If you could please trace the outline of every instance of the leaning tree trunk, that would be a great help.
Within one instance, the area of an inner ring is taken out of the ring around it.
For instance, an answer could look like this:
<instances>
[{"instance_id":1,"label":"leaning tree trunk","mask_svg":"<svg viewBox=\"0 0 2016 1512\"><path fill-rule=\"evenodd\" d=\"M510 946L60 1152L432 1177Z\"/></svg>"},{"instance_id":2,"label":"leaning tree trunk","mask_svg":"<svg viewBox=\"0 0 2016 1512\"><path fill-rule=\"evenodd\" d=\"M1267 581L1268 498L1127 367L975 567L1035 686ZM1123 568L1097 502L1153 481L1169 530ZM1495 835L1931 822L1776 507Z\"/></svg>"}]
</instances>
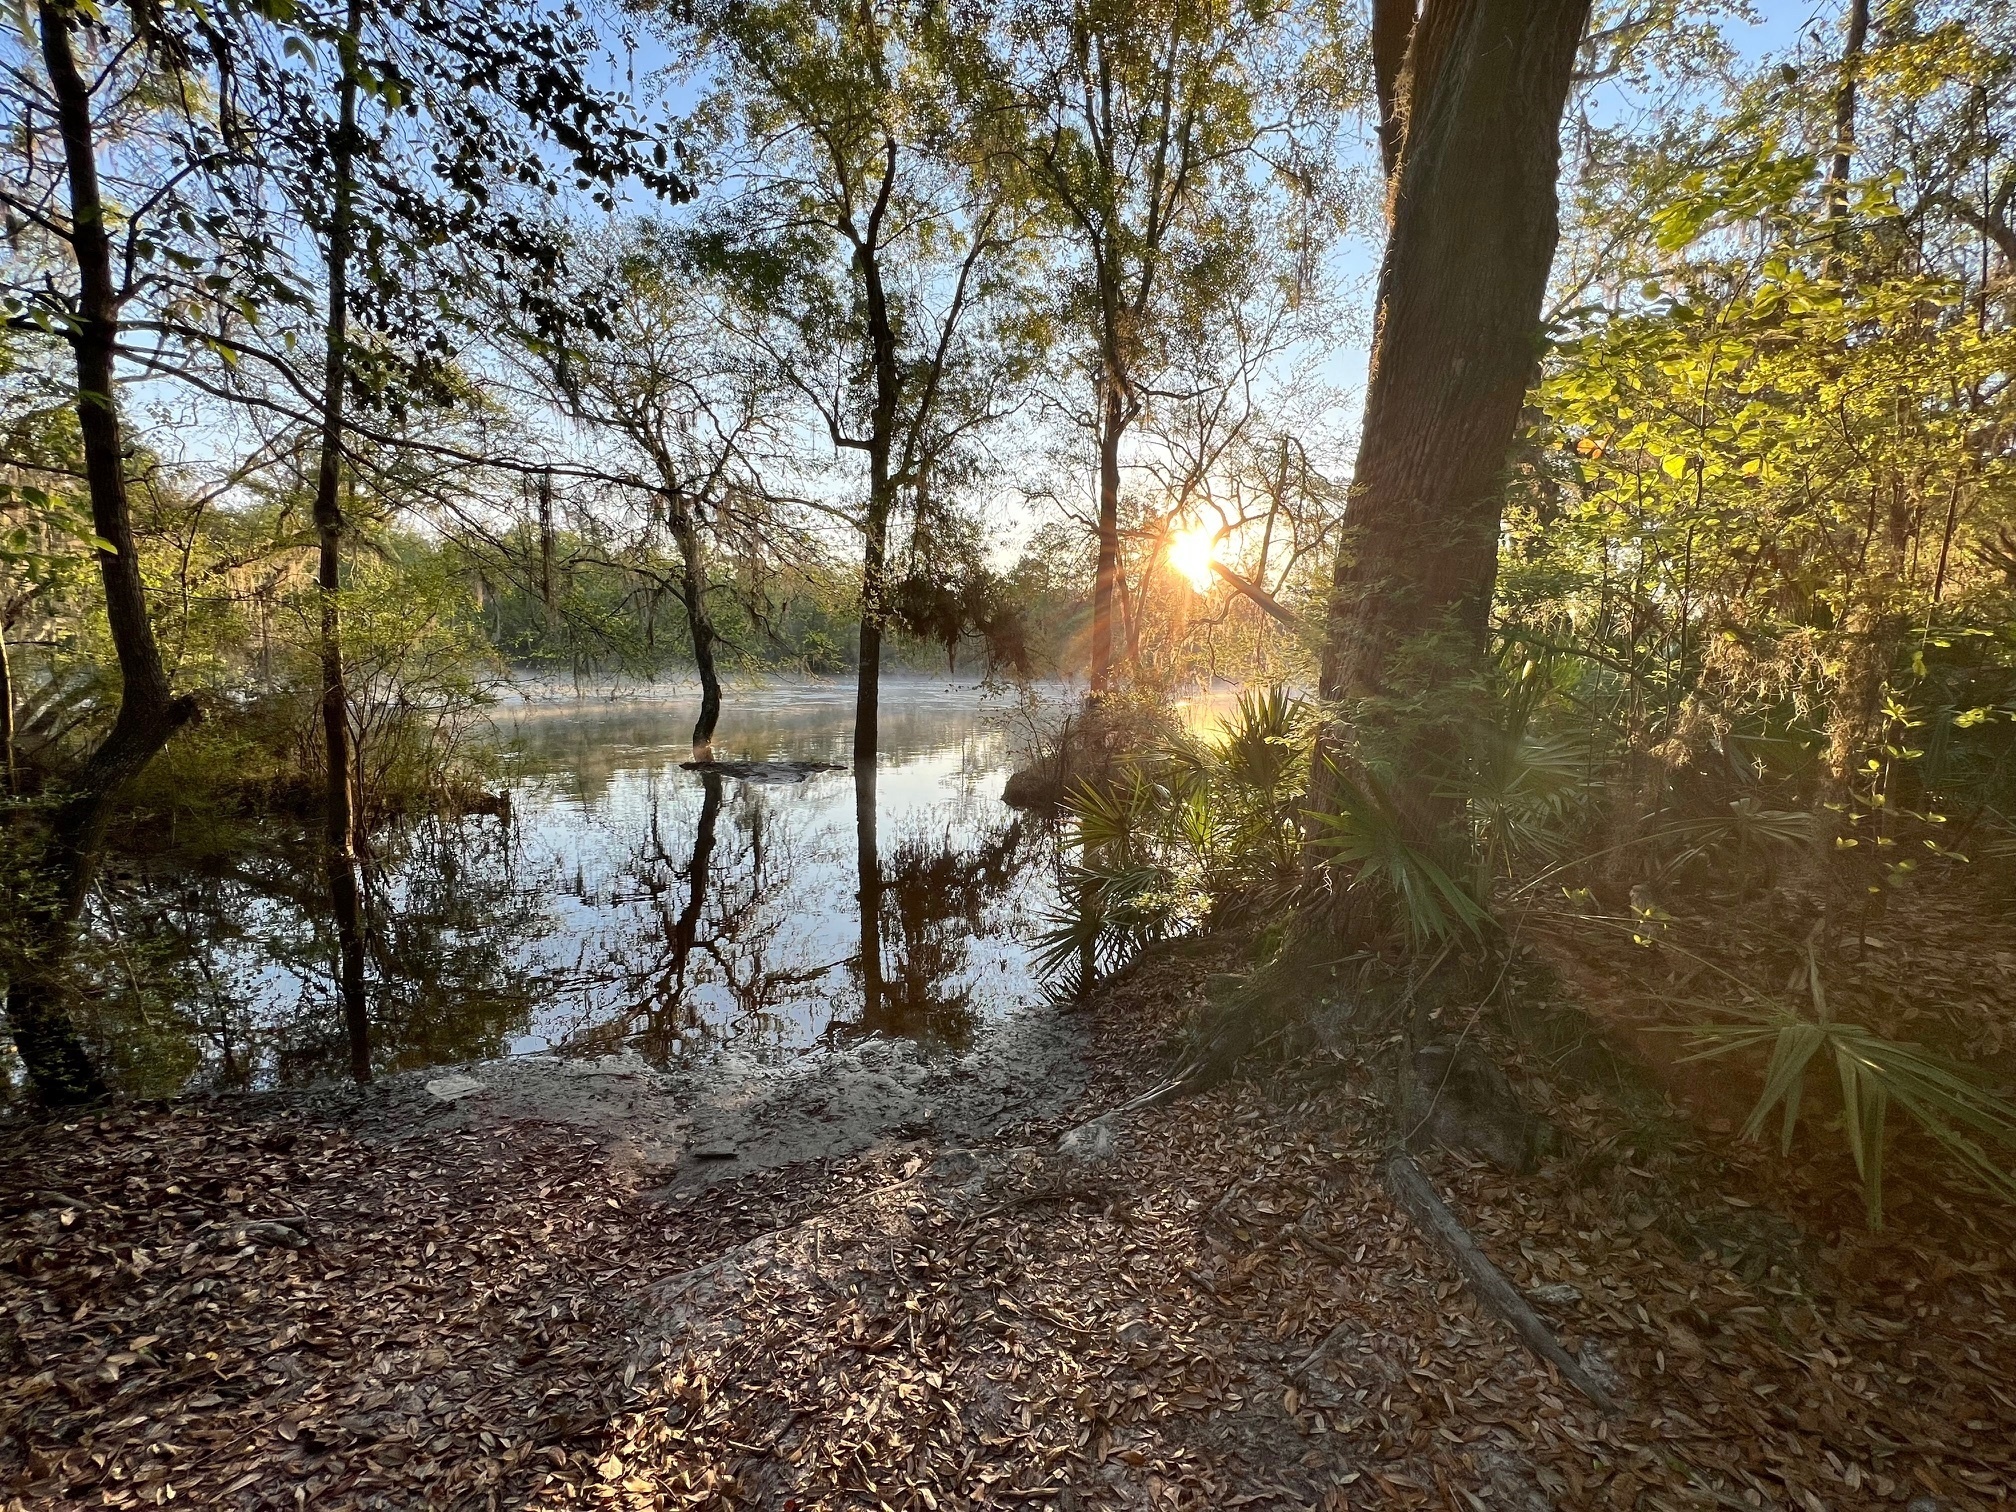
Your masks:
<instances>
[{"instance_id":1,"label":"leaning tree trunk","mask_svg":"<svg viewBox=\"0 0 2016 1512\"><path fill-rule=\"evenodd\" d=\"M702 706L692 734L693 757L697 760L709 759L722 705L721 687L714 652L718 637L708 606L706 564L698 520L683 495L674 489L667 497L667 521L681 558L682 570L680 594L686 616L695 663L702 685Z\"/></svg>"},{"instance_id":2,"label":"leaning tree trunk","mask_svg":"<svg viewBox=\"0 0 2016 1512\"><path fill-rule=\"evenodd\" d=\"M863 275L874 376L874 397L866 446L870 467L869 494L863 525L864 537L853 754L857 785L865 780L872 794L879 746L879 681L882 638L888 611L887 568L889 526L894 512L896 481L892 472L902 375L897 359L897 341L879 261L879 228L896 164L892 146L883 191L871 222L868 237L857 246L856 261Z\"/></svg>"},{"instance_id":3,"label":"leaning tree trunk","mask_svg":"<svg viewBox=\"0 0 2016 1512\"><path fill-rule=\"evenodd\" d=\"M1399 160L1405 127L1399 88L1416 17L1416 0L1374 0L1372 8L1371 41L1378 137L1384 177L1390 187Z\"/></svg>"},{"instance_id":4,"label":"leaning tree trunk","mask_svg":"<svg viewBox=\"0 0 2016 1512\"><path fill-rule=\"evenodd\" d=\"M1445 838L1461 811L1446 795L1448 769L1467 717L1463 692L1481 657L1494 584L1504 468L1523 399L1539 355L1539 313L1557 237L1558 134L1589 0L1429 0L1408 46L1396 123L1401 135L1362 434L1337 562L1321 676L1322 694L1342 706L1360 755L1391 772L1394 806L1416 842ZM1313 796L1320 806L1335 798L1319 760ZM1325 757L1338 753L1341 730L1326 735Z\"/></svg>"},{"instance_id":5,"label":"leaning tree trunk","mask_svg":"<svg viewBox=\"0 0 2016 1512\"><path fill-rule=\"evenodd\" d=\"M111 803L183 725L199 716L194 700L173 696L149 619L123 470L123 449L114 370L121 300L98 178L90 87L79 68L71 39L76 9L46 1L38 7L41 51L55 99L70 199L72 252L79 274L79 301L66 335L73 352L78 390L77 413L108 623L121 675L121 694L113 725L72 779L50 822L35 892L22 914L17 958L9 962L8 1021L37 1096L54 1106L102 1097L105 1085L88 1058L67 1010L66 968L76 925L95 875Z\"/></svg>"},{"instance_id":6,"label":"leaning tree trunk","mask_svg":"<svg viewBox=\"0 0 2016 1512\"><path fill-rule=\"evenodd\" d=\"M337 128L331 147L332 201L327 250L329 280L325 327L326 350L322 400L320 452L313 516L318 536L319 644L325 767L324 808L325 861L331 910L338 937L340 994L352 1075L360 1085L371 1080L368 1012L365 989L365 949L357 839L357 795L340 612L341 552L345 523L339 497L342 467L347 326L347 287L352 246L357 85L354 55L361 18L360 0L349 0Z\"/></svg>"}]
</instances>

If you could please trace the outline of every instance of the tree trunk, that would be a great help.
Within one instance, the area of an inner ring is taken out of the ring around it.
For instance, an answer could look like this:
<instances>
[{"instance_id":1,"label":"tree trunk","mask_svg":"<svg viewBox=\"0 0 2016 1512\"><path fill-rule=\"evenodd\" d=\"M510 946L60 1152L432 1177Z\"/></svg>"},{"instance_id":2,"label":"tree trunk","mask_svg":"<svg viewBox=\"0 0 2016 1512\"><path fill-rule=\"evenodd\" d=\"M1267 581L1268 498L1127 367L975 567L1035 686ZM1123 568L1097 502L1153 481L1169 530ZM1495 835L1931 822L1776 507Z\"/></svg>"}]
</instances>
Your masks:
<instances>
[{"instance_id":1,"label":"tree trunk","mask_svg":"<svg viewBox=\"0 0 2016 1512\"><path fill-rule=\"evenodd\" d=\"M4 616L0 616L0 781L4 781L4 792L11 796L17 787L15 746L15 715L10 661L6 641L7 624Z\"/></svg>"},{"instance_id":2,"label":"tree trunk","mask_svg":"<svg viewBox=\"0 0 2016 1512\"><path fill-rule=\"evenodd\" d=\"M1905 622L1895 603L1906 558L1910 519L1893 501L1886 529L1876 521L1877 505L1873 500L1860 566L1840 621L1839 648L1826 721L1828 747L1817 795L1814 845L1804 864L1793 869L1788 889L1808 907L1817 909L1824 925L1831 923L1837 840L1851 831L1855 768L1870 739L1883 691L1901 644ZM1835 96L1835 144L1825 188L1827 216L1833 228L1833 243L1826 260L1829 277L1841 277L1856 124L1857 82L1870 19L1867 0L1850 0L1840 77Z\"/></svg>"},{"instance_id":3,"label":"tree trunk","mask_svg":"<svg viewBox=\"0 0 2016 1512\"><path fill-rule=\"evenodd\" d=\"M553 512L553 482L551 470L546 470L539 477L537 496L540 563L539 570L539 591L544 610L546 628L550 635L557 625L557 610L555 592L555 542Z\"/></svg>"},{"instance_id":4,"label":"tree trunk","mask_svg":"<svg viewBox=\"0 0 2016 1512\"><path fill-rule=\"evenodd\" d=\"M1847 17L1842 68L1835 98L1835 141L1826 187L1829 220L1845 220L1848 210L1848 184L1852 163L1856 124L1857 86L1870 20L1869 0L1851 0Z\"/></svg>"},{"instance_id":5,"label":"tree trunk","mask_svg":"<svg viewBox=\"0 0 2016 1512\"><path fill-rule=\"evenodd\" d=\"M888 530L895 503L891 467L901 386L896 340L878 260L876 236L895 171L894 146L889 147L883 190L867 239L856 252L863 276L876 387L867 446L870 464L870 490L864 525L864 550L853 754L857 817L857 865L861 919L861 963L866 1017L878 1010L881 991L880 877L876 811L879 740L879 682L881 643L885 619Z\"/></svg>"},{"instance_id":6,"label":"tree trunk","mask_svg":"<svg viewBox=\"0 0 2016 1512\"><path fill-rule=\"evenodd\" d=\"M879 680L881 645L886 616L888 531L895 504L892 469L902 377L897 358L897 339L881 273L877 238L896 170L894 145L889 147L883 187L866 239L857 244L856 260L863 277L874 378L874 398L866 447L870 464L870 492L863 524L864 548L853 756L858 783L864 770L872 792L879 741Z\"/></svg>"},{"instance_id":7,"label":"tree trunk","mask_svg":"<svg viewBox=\"0 0 2016 1512\"><path fill-rule=\"evenodd\" d=\"M860 928L859 958L863 997L862 1023L873 1023L881 1009L883 990L881 916L883 885L880 877L875 773L873 767L857 767L855 774L856 805L858 901Z\"/></svg>"},{"instance_id":8,"label":"tree trunk","mask_svg":"<svg viewBox=\"0 0 2016 1512\"><path fill-rule=\"evenodd\" d=\"M693 758L706 761L711 755L712 739L721 712L721 687L713 651L718 637L706 602L707 580L704 547L697 520L682 494L674 490L667 496L667 519L682 561L681 599L685 609L693 653L703 690L701 710L692 734Z\"/></svg>"},{"instance_id":9,"label":"tree trunk","mask_svg":"<svg viewBox=\"0 0 2016 1512\"><path fill-rule=\"evenodd\" d=\"M1539 312L1557 236L1558 133L1589 0L1430 0L1413 33L1406 70L1401 142L1362 435L1335 573L1321 677L1322 692L1354 723L1359 754L1388 771L1396 808L1417 842L1436 839L1460 817L1460 805L1440 795L1468 717L1463 694L1483 648L1494 583L1503 467L1539 353ZM1320 806L1333 799L1319 760L1312 796ZM1340 732L1332 730L1323 755L1335 754Z\"/></svg>"},{"instance_id":10,"label":"tree trunk","mask_svg":"<svg viewBox=\"0 0 2016 1512\"><path fill-rule=\"evenodd\" d=\"M1110 371L1102 381L1102 401L1099 437L1099 509L1097 533L1098 550L1094 592L1090 656L1090 680L1093 693L1110 692L1115 651L1115 612L1120 590L1118 508L1120 485L1119 452L1126 421L1123 395L1117 380Z\"/></svg>"},{"instance_id":11,"label":"tree trunk","mask_svg":"<svg viewBox=\"0 0 2016 1512\"><path fill-rule=\"evenodd\" d=\"M75 929L94 877L112 801L181 727L199 716L194 700L173 696L149 619L123 471L123 448L114 374L120 305L97 170L90 87L79 70L71 39L75 9L45 1L38 8L41 50L55 99L70 199L72 252L80 276L76 317L66 333L74 357L78 389L77 410L94 531L103 544L96 553L121 680L120 699L112 727L76 773L52 819L42 860L42 889L26 910L20 954L9 966L8 1024L38 1097L55 1106L102 1097L105 1085L88 1058L68 1013L65 970Z\"/></svg>"},{"instance_id":12,"label":"tree trunk","mask_svg":"<svg viewBox=\"0 0 2016 1512\"><path fill-rule=\"evenodd\" d=\"M350 0L344 37L338 126L331 144L332 200L327 249L328 283L319 465L313 515L318 537L319 644L325 764L324 833L329 897L338 940L340 996L353 1076L360 1085L371 1080L369 1025L364 972L365 947L358 865L356 784L340 614L341 550L346 523L339 502L342 462L348 270L352 248L357 85L354 57L361 18L360 0Z\"/></svg>"},{"instance_id":13,"label":"tree trunk","mask_svg":"<svg viewBox=\"0 0 2016 1512\"><path fill-rule=\"evenodd\" d=\"M1371 37L1376 106L1378 113L1377 128L1384 178L1390 187L1398 163L1405 129L1400 87L1406 54L1416 21L1418 0L1373 0Z\"/></svg>"}]
</instances>

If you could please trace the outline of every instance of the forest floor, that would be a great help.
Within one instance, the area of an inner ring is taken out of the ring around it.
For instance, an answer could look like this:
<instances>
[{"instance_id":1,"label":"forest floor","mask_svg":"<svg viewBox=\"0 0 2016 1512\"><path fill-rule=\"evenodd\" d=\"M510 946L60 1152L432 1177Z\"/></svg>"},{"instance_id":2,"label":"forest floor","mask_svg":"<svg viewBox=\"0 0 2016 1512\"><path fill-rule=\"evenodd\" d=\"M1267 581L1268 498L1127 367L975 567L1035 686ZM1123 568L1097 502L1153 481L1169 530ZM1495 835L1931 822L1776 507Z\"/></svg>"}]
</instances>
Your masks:
<instances>
[{"instance_id":1,"label":"forest floor","mask_svg":"<svg viewBox=\"0 0 2016 1512\"><path fill-rule=\"evenodd\" d=\"M1842 1194L1720 1140L1710 1147L1628 1088L1576 1073L1578 1057L1503 1046L1523 1095L1563 1132L1565 1153L1516 1178L1441 1153L1422 1162L1437 1187L1588 1368L1611 1376L1628 1407L1607 1419L1475 1307L1453 1270L1384 1194L1370 1090L1343 1058L1311 1053L1116 1121L1113 1147L1059 1155L1058 1134L1154 1084L1212 963L1207 949L1144 963L1076 1015L1082 1072L1051 1105L980 1138L890 1136L863 1150L680 1186L605 1127L536 1116L506 1098L457 1100L456 1119L401 1123L369 1099L195 1101L0 1131L0 1504L10 1511L178 1503L205 1508L698 1507L941 1509L1322 1507L1955 1509L2006 1506L2016 1485L2016 1246L1998 1217L1924 1191L1908 1223L1871 1238Z\"/></svg>"}]
</instances>

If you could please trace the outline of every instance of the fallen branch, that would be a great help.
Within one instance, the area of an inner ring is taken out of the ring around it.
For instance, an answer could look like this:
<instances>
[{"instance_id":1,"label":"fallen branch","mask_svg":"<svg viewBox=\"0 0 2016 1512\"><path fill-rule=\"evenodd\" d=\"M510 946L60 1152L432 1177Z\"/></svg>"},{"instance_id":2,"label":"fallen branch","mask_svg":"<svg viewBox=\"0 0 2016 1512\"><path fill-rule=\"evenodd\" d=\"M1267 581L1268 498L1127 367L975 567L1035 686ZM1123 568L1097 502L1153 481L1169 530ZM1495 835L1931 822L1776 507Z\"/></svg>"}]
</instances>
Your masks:
<instances>
[{"instance_id":1,"label":"fallen branch","mask_svg":"<svg viewBox=\"0 0 2016 1512\"><path fill-rule=\"evenodd\" d=\"M1289 1371L1290 1378L1306 1376L1312 1366L1326 1355L1340 1341L1363 1330L1355 1319L1347 1318L1334 1326L1301 1361Z\"/></svg>"},{"instance_id":2,"label":"fallen branch","mask_svg":"<svg viewBox=\"0 0 2016 1512\"><path fill-rule=\"evenodd\" d=\"M1563 1347L1527 1301L1479 1247L1473 1237L1436 1194L1414 1160L1403 1152L1392 1155L1382 1171L1390 1193L1415 1222L1448 1252L1477 1298L1511 1328L1536 1357L1557 1368L1576 1388L1607 1413L1620 1413L1620 1405Z\"/></svg>"}]
</instances>

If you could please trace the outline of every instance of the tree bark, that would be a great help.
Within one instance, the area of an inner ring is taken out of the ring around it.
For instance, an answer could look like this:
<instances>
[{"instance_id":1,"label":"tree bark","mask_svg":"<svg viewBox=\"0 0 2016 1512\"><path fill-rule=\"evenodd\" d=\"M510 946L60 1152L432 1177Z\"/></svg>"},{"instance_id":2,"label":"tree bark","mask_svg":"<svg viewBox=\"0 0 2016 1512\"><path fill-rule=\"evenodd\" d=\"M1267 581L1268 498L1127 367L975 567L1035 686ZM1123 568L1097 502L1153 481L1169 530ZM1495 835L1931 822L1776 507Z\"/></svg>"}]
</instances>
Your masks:
<instances>
[{"instance_id":1,"label":"tree bark","mask_svg":"<svg viewBox=\"0 0 2016 1512\"><path fill-rule=\"evenodd\" d=\"M319 644L325 765L324 812L325 861L331 910L337 933L339 990L353 1078L361 1085L371 1080L369 1023L364 974L365 948L357 842L357 796L340 612L341 554L346 525L339 498L342 470L348 277L352 248L357 86L355 56L362 9L359 0L349 0L344 37L337 127L331 142L332 199L327 248L328 285L319 464L313 514L318 540Z\"/></svg>"},{"instance_id":2,"label":"tree bark","mask_svg":"<svg viewBox=\"0 0 2016 1512\"><path fill-rule=\"evenodd\" d=\"M121 676L121 694L113 724L71 780L52 818L43 856L43 889L27 908L20 956L10 964L8 1023L38 1098L55 1106L94 1100L106 1091L69 1017L65 973L74 933L96 871L111 803L181 727L199 716L194 699L173 696L149 619L123 468L123 445L114 374L121 304L97 171L91 90L79 69L72 42L75 8L45 1L38 8L41 52L57 107L71 210L70 246L80 279L75 315L65 332L75 360L79 428L109 627Z\"/></svg>"},{"instance_id":3,"label":"tree bark","mask_svg":"<svg viewBox=\"0 0 2016 1512\"><path fill-rule=\"evenodd\" d=\"M692 749L695 760L709 760L722 705L722 692L714 652L718 637L707 602L707 575L704 544L697 519L685 496L675 488L667 496L667 521L682 561L681 598L686 614L692 650L703 691L701 709L692 734Z\"/></svg>"},{"instance_id":4,"label":"tree bark","mask_svg":"<svg viewBox=\"0 0 2016 1512\"><path fill-rule=\"evenodd\" d=\"M1127 420L1124 394L1113 362L1101 381L1101 411L1099 437L1099 485L1096 568L1090 654L1090 682L1093 693L1105 693L1111 689L1115 638L1115 610L1120 590L1118 511L1120 487L1119 451Z\"/></svg>"},{"instance_id":5,"label":"tree bark","mask_svg":"<svg viewBox=\"0 0 2016 1512\"><path fill-rule=\"evenodd\" d=\"M1416 20L1418 0L1373 0L1371 38L1376 105L1378 110L1377 133L1385 179L1390 186L1399 161L1404 128L1400 91L1402 72Z\"/></svg>"},{"instance_id":6,"label":"tree bark","mask_svg":"<svg viewBox=\"0 0 2016 1512\"><path fill-rule=\"evenodd\" d=\"M1460 807L1438 794L1437 762L1462 731L1462 690L1481 657L1494 585L1503 471L1523 398L1539 356L1539 313L1557 237L1558 133L1589 0L1430 0L1414 29L1407 60L1401 142L1360 447L1335 572L1321 676L1322 693L1354 721L1361 749L1383 742L1395 805L1417 841L1434 840L1460 816ZM1334 799L1318 761L1312 796L1319 806ZM1324 756L1336 753L1340 730L1326 733Z\"/></svg>"},{"instance_id":7,"label":"tree bark","mask_svg":"<svg viewBox=\"0 0 2016 1512\"><path fill-rule=\"evenodd\" d=\"M862 1022L873 1023L881 1009L883 990L881 913L883 886L879 866L876 777L872 767L856 769L857 870L860 934L859 957L863 997Z\"/></svg>"},{"instance_id":8,"label":"tree bark","mask_svg":"<svg viewBox=\"0 0 2016 1512\"><path fill-rule=\"evenodd\" d=\"M1845 219L1848 209L1848 184L1852 163L1856 123L1858 79L1870 21L1869 0L1851 0L1846 22L1842 70L1835 98L1835 141L1827 182L1827 209L1830 220Z\"/></svg>"},{"instance_id":9,"label":"tree bark","mask_svg":"<svg viewBox=\"0 0 2016 1512\"><path fill-rule=\"evenodd\" d=\"M1897 603L1909 542L1909 515L1893 497L1886 521L1878 523L1879 503L1872 497L1861 562L1841 617L1837 656L1826 724L1828 747L1817 796L1815 843L1806 864L1794 870L1792 887L1830 923L1837 841L1851 829L1856 766L1871 737L1884 688L1900 649L1906 623ZM1868 0L1851 0L1846 19L1840 79L1835 96L1835 142L1826 185L1826 211L1834 235L1826 267L1830 277L1841 277L1856 124L1857 84L1870 19Z\"/></svg>"},{"instance_id":10,"label":"tree bark","mask_svg":"<svg viewBox=\"0 0 2016 1512\"><path fill-rule=\"evenodd\" d=\"M7 624L4 616L0 616L0 775L0 781L4 781L4 791L11 796L16 790L15 719L11 667L6 641Z\"/></svg>"},{"instance_id":11,"label":"tree bark","mask_svg":"<svg viewBox=\"0 0 2016 1512\"><path fill-rule=\"evenodd\" d=\"M865 770L871 791L879 744L879 681L881 646L887 611L888 530L894 509L895 482L892 469L902 377L897 357L897 341L879 260L881 226L893 191L896 172L896 149L892 141L886 147L883 180L864 236L855 241L855 262L863 278L874 382L874 396L866 445L870 466L870 489L863 524L864 543L857 667L857 697L853 755L858 784Z\"/></svg>"}]
</instances>

